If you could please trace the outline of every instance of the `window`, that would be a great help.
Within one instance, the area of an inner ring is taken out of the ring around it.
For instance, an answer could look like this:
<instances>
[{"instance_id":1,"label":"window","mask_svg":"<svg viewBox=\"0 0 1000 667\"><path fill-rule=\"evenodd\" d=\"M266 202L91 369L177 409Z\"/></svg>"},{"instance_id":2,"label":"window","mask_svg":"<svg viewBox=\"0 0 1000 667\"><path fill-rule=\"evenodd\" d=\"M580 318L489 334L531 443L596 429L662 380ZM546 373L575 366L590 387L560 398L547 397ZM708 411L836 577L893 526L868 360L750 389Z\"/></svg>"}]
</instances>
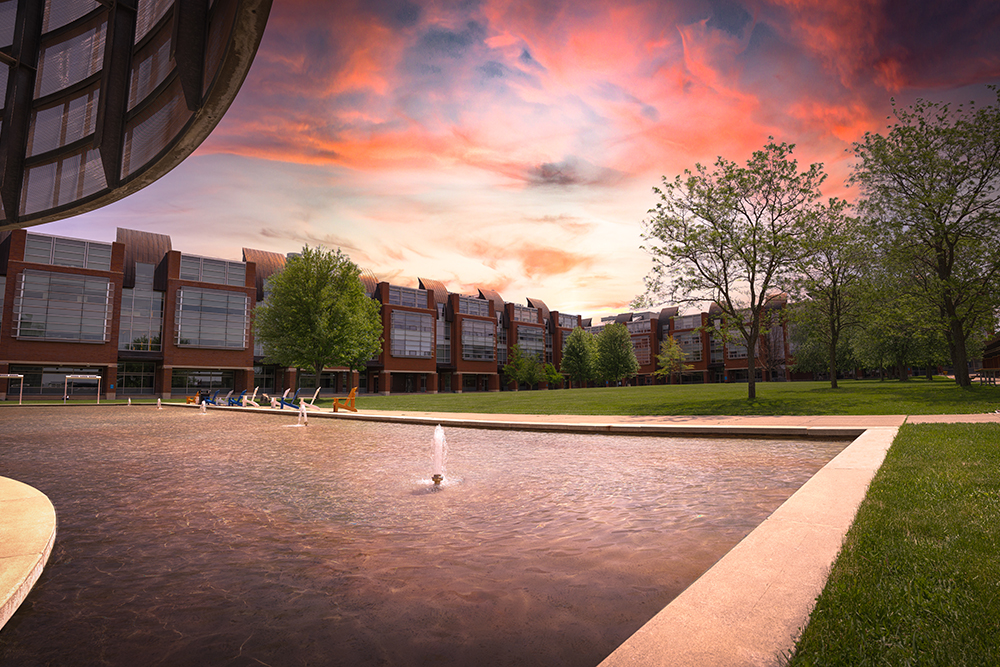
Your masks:
<instances>
[{"instance_id":1,"label":"window","mask_svg":"<svg viewBox=\"0 0 1000 667\"><path fill-rule=\"evenodd\" d=\"M180 369L176 368L172 370L171 381L171 388L187 394L199 391L227 391L235 388L235 371L218 369Z\"/></svg>"},{"instance_id":2,"label":"window","mask_svg":"<svg viewBox=\"0 0 1000 667\"><path fill-rule=\"evenodd\" d=\"M248 298L245 293L184 287L178 289L175 321L176 345L182 347L220 348L227 349L245 349L247 345L248 323Z\"/></svg>"},{"instance_id":3,"label":"window","mask_svg":"<svg viewBox=\"0 0 1000 667\"><path fill-rule=\"evenodd\" d=\"M125 362L119 364L117 378L117 394L155 394L155 362Z\"/></svg>"},{"instance_id":4,"label":"window","mask_svg":"<svg viewBox=\"0 0 1000 667\"><path fill-rule=\"evenodd\" d=\"M26 242L24 258L26 262L109 271L111 263L111 244L95 242L29 233Z\"/></svg>"},{"instance_id":5,"label":"window","mask_svg":"<svg viewBox=\"0 0 1000 667\"><path fill-rule=\"evenodd\" d=\"M732 342L727 345L727 355L729 359L747 359L747 348L745 344L741 344Z\"/></svg>"},{"instance_id":6,"label":"window","mask_svg":"<svg viewBox=\"0 0 1000 667\"><path fill-rule=\"evenodd\" d=\"M650 363L651 357L651 348L650 341L648 336L633 336L631 340L634 352L637 360L640 365L645 365Z\"/></svg>"},{"instance_id":7,"label":"window","mask_svg":"<svg viewBox=\"0 0 1000 667\"><path fill-rule=\"evenodd\" d=\"M538 309L524 306L514 305L514 320L517 321L531 323L539 323Z\"/></svg>"},{"instance_id":8,"label":"window","mask_svg":"<svg viewBox=\"0 0 1000 667\"><path fill-rule=\"evenodd\" d=\"M407 357L432 358L434 350L434 324L431 315L394 310L391 314L390 352L393 357Z\"/></svg>"},{"instance_id":9,"label":"window","mask_svg":"<svg viewBox=\"0 0 1000 667\"><path fill-rule=\"evenodd\" d=\"M163 293L152 290L154 268L152 264L136 263L135 287L122 289L122 303L120 320L118 349L123 350L158 351L162 349L161 341L164 303Z\"/></svg>"},{"instance_id":10,"label":"window","mask_svg":"<svg viewBox=\"0 0 1000 667\"><path fill-rule=\"evenodd\" d=\"M451 359L451 328L445 317L445 304L438 302L437 307L438 314L436 324L437 341L436 352L437 363L442 364L450 363Z\"/></svg>"},{"instance_id":11,"label":"window","mask_svg":"<svg viewBox=\"0 0 1000 667\"><path fill-rule=\"evenodd\" d=\"M489 317L489 302L483 299L471 297L459 296L459 313L485 317Z\"/></svg>"},{"instance_id":12,"label":"window","mask_svg":"<svg viewBox=\"0 0 1000 667\"><path fill-rule=\"evenodd\" d=\"M26 270L18 275L13 307L14 321L12 331L13 337L20 339L93 343L104 343L109 340L112 309L111 284L109 278L64 274L44 271Z\"/></svg>"},{"instance_id":13,"label":"window","mask_svg":"<svg viewBox=\"0 0 1000 667\"><path fill-rule=\"evenodd\" d=\"M45 395L63 397L64 388L70 397L77 396L97 396L98 379L76 379L67 381L66 375L94 375L103 376L103 368L89 367L45 366L21 366L11 365L10 373L23 375L23 394L28 395Z\"/></svg>"},{"instance_id":14,"label":"window","mask_svg":"<svg viewBox=\"0 0 1000 667\"><path fill-rule=\"evenodd\" d=\"M495 326L492 322L468 319L463 319L461 324L462 332L462 360L481 361L493 361L495 357L494 353L495 345Z\"/></svg>"},{"instance_id":15,"label":"window","mask_svg":"<svg viewBox=\"0 0 1000 667\"><path fill-rule=\"evenodd\" d=\"M701 317L700 313L695 315L692 315L673 318L674 331L694 329L702 326Z\"/></svg>"},{"instance_id":16,"label":"window","mask_svg":"<svg viewBox=\"0 0 1000 667\"><path fill-rule=\"evenodd\" d=\"M679 333L674 337L680 348L686 355L685 360L696 362L702 360L702 352L703 346L701 336L696 330L691 332Z\"/></svg>"},{"instance_id":17,"label":"window","mask_svg":"<svg viewBox=\"0 0 1000 667\"><path fill-rule=\"evenodd\" d=\"M647 333L651 332L651 320L641 320L639 321L633 321L626 324L627 329L631 334Z\"/></svg>"},{"instance_id":18,"label":"window","mask_svg":"<svg viewBox=\"0 0 1000 667\"><path fill-rule=\"evenodd\" d=\"M574 315L565 314L559 313L559 327L572 329L578 327L578 316Z\"/></svg>"},{"instance_id":19,"label":"window","mask_svg":"<svg viewBox=\"0 0 1000 667\"><path fill-rule=\"evenodd\" d=\"M400 287L389 285L389 304L407 307L420 308L426 309L428 301L427 296L427 291L422 289Z\"/></svg>"},{"instance_id":20,"label":"window","mask_svg":"<svg viewBox=\"0 0 1000 667\"><path fill-rule=\"evenodd\" d=\"M246 264L242 262L234 262L188 255L182 255L180 265L180 280L186 280L242 287L246 282Z\"/></svg>"},{"instance_id":21,"label":"window","mask_svg":"<svg viewBox=\"0 0 1000 667\"><path fill-rule=\"evenodd\" d=\"M536 327L518 326L518 345L521 351L525 355L532 355L540 360L544 359L545 348L544 333L542 328Z\"/></svg>"},{"instance_id":22,"label":"window","mask_svg":"<svg viewBox=\"0 0 1000 667\"><path fill-rule=\"evenodd\" d=\"M507 363L507 330L502 325L502 314L497 311L496 316L497 321L495 328L496 341L497 361L499 365L503 365Z\"/></svg>"}]
</instances>

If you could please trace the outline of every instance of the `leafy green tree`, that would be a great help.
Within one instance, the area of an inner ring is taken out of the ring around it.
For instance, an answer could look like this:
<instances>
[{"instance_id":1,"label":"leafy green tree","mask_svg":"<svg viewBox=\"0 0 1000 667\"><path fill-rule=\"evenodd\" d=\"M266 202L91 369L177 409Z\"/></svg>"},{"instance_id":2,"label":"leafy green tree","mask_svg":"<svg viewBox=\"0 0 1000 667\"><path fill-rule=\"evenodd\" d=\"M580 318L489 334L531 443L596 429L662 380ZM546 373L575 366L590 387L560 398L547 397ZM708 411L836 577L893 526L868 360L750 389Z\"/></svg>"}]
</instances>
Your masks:
<instances>
[{"instance_id":1,"label":"leafy green tree","mask_svg":"<svg viewBox=\"0 0 1000 667\"><path fill-rule=\"evenodd\" d=\"M560 369L562 373L568 375L571 381L581 385L588 381L596 379L596 340L594 336L580 327L576 327L567 338L563 347Z\"/></svg>"},{"instance_id":2,"label":"leafy green tree","mask_svg":"<svg viewBox=\"0 0 1000 667\"><path fill-rule=\"evenodd\" d=\"M343 252L305 246L300 255L288 258L284 268L267 279L267 298L255 309L254 326L255 337L263 343L266 361L284 366L311 369L318 378L324 368L341 366L359 371L381 348L382 322L378 303L366 295L363 285L359 279L360 270Z\"/></svg>"},{"instance_id":3,"label":"leafy green tree","mask_svg":"<svg viewBox=\"0 0 1000 667\"><path fill-rule=\"evenodd\" d=\"M867 282L862 306L864 315L851 338L853 356L866 368L879 369L884 380L884 369L892 369L902 382L909 379L908 367L912 365L934 365L941 361L945 345L940 321L929 314L923 301L906 290L908 276L893 272L889 267L883 266L873 270Z\"/></svg>"},{"instance_id":4,"label":"leafy green tree","mask_svg":"<svg viewBox=\"0 0 1000 667\"><path fill-rule=\"evenodd\" d=\"M508 362L502 369L504 374L514 385L515 392L522 382L531 388L546 379L542 365L536 354L526 353L522 351L519 345L515 344L511 349Z\"/></svg>"},{"instance_id":5,"label":"leafy green tree","mask_svg":"<svg viewBox=\"0 0 1000 667\"><path fill-rule=\"evenodd\" d=\"M673 378L678 374L694 367L684 362L688 355L682 349L673 336L669 336L660 346L660 351L657 356L657 369L653 375L667 379L668 383L673 383Z\"/></svg>"},{"instance_id":6,"label":"leafy green tree","mask_svg":"<svg viewBox=\"0 0 1000 667\"><path fill-rule=\"evenodd\" d=\"M847 356L842 342L849 331L857 325L862 314L860 296L864 275L876 260L867 228L860 220L848 214L848 204L842 200L832 199L819 209L808 232L807 254L802 257L800 267L801 275L795 287L802 300L791 311L799 326L799 333L809 333L809 342L801 347L796 356L815 354L812 344L819 344L826 351L826 365L825 372L829 373L831 388L837 389L837 376ZM814 360L796 359L797 366L803 368Z\"/></svg>"},{"instance_id":7,"label":"leafy green tree","mask_svg":"<svg viewBox=\"0 0 1000 667\"><path fill-rule=\"evenodd\" d=\"M543 380L548 384L551 389L559 386L564 382L565 378L552 363L545 363L542 367Z\"/></svg>"},{"instance_id":8,"label":"leafy green tree","mask_svg":"<svg viewBox=\"0 0 1000 667\"><path fill-rule=\"evenodd\" d=\"M602 380L608 382L617 382L636 375L640 369L627 327L620 323L613 323L605 326L596 338L597 353L596 360L596 368L598 377Z\"/></svg>"},{"instance_id":9,"label":"leafy green tree","mask_svg":"<svg viewBox=\"0 0 1000 667\"><path fill-rule=\"evenodd\" d=\"M712 170L699 164L671 182L663 177L663 189L653 188L660 198L645 225L643 237L654 264L646 279L646 294L637 300L636 306L667 302L717 302L728 325L738 332L748 351L748 400L756 398L755 379L757 346L769 297L777 290L786 290L795 275L819 195L819 187L826 176L818 163L801 172L791 154L793 146L771 143L753 154L745 167L719 157Z\"/></svg>"},{"instance_id":10,"label":"leafy green tree","mask_svg":"<svg viewBox=\"0 0 1000 667\"><path fill-rule=\"evenodd\" d=\"M795 372L830 373L830 344L827 334L828 321L823 316L823 310L810 302L799 302L789 306L789 322L788 330L792 351L792 367ZM862 365L853 357L851 333L857 331L857 326L838 337L836 345L835 373L851 371ZM808 308L806 313L800 312Z\"/></svg>"},{"instance_id":11,"label":"leafy green tree","mask_svg":"<svg viewBox=\"0 0 1000 667\"><path fill-rule=\"evenodd\" d=\"M883 235L898 261L904 263L918 295L928 311L943 320L956 382L962 387L970 384L968 365L970 340L993 325L1000 288L1000 92L993 86L989 87L997 96L996 104L979 109L921 100L905 109L893 108L895 121L886 134L869 133L853 146L857 161L852 178L863 189L862 209L869 223Z\"/></svg>"}]
</instances>

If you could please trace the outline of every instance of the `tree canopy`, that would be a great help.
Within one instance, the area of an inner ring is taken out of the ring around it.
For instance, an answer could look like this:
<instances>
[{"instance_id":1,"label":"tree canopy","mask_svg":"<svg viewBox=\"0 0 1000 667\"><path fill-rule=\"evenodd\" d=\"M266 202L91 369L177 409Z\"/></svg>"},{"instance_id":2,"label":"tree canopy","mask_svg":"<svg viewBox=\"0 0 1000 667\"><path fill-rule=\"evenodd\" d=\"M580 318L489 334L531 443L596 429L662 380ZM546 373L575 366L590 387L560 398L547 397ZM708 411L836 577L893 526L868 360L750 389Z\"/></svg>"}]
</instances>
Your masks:
<instances>
[{"instance_id":1,"label":"tree canopy","mask_svg":"<svg viewBox=\"0 0 1000 667\"><path fill-rule=\"evenodd\" d=\"M928 317L941 317L957 384L967 386L970 382L968 370L969 346L995 325L997 297L1000 292L1000 94L995 86L990 89L997 94L997 103L980 109L921 100L904 109L893 107L894 122L885 134L869 133L853 147L857 159L852 178L862 189L861 209L867 221L883 236L888 253L887 261L898 261L911 279L911 293L921 299Z\"/></svg>"},{"instance_id":2,"label":"tree canopy","mask_svg":"<svg viewBox=\"0 0 1000 667\"><path fill-rule=\"evenodd\" d=\"M644 230L645 249L653 256L653 267L646 279L646 294L635 305L664 302L716 302L721 309L728 329L738 333L748 350L748 399L756 398L755 379L756 357L765 308L776 291L788 288L797 273L798 262L804 253L804 239L820 196L819 187L825 178L821 164L813 164L803 172L791 157L793 146L773 141L754 153L744 167L720 157L711 169L699 164L670 181L664 176L662 189L653 188L660 200L651 211Z\"/></svg>"},{"instance_id":3,"label":"tree canopy","mask_svg":"<svg viewBox=\"0 0 1000 667\"><path fill-rule=\"evenodd\" d=\"M367 295L359 278L360 270L343 252L305 246L300 255L290 257L282 270L267 279L265 300L255 309L254 334L263 344L266 362L284 366L311 369L318 377L325 367L345 367L359 371L381 348L382 325L379 304Z\"/></svg>"},{"instance_id":4,"label":"tree canopy","mask_svg":"<svg viewBox=\"0 0 1000 667\"><path fill-rule=\"evenodd\" d=\"M576 327L567 338L563 347L560 365L560 371L569 376L570 380L579 384L596 379L596 340L594 336L580 327Z\"/></svg>"},{"instance_id":5,"label":"tree canopy","mask_svg":"<svg viewBox=\"0 0 1000 667\"><path fill-rule=\"evenodd\" d=\"M796 293L802 299L793 312L801 331L809 333L815 345L822 346L825 352L825 371L829 373L831 388L837 388L837 375L845 360L843 338L860 323L864 277L870 271L877 257L871 248L872 238L868 229L857 218L850 215L847 202L832 198L827 204L819 208L808 233L805 251L801 261ZM814 361L797 361L797 365L801 368ZM807 356L816 349L803 349Z\"/></svg>"},{"instance_id":6,"label":"tree canopy","mask_svg":"<svg viewBox=\"0 0 1000 667\"><path fill-rule=\"evenodd\" d=\"M537 355L522 351L519 345L515 344L511 349L508 362L502 370L507 379L513 383L515 391L522 382L530 387L547 380L547 373Z\"/></svg>"},{"instance_id":7,"label":"tree canopy","mask_svg":"<svg viewBox=\"0 0 1000 667\"><path fill-rule=\"evenodd\" d=\"M693 366L684 363L688 355L681 347L673 336L668 336L663 342L660 347L660 351L657 356L657 370L653 372L655 376L665 378L668 382L672 382L674 377L684 371L690 370Z\"/></svg>"},{"instance_id":8,"label":"tree canopy","mask_svg":"<svg viewBox=\"0 0 1000 667\"><path fill-rule=\"evenodd\" d=\"M620 323L613 323L605 326L598 335L596 339L597 356L596 361L596 369L598 377L603 381L614 383L633 376L637 374L640 367L636 358L630 335L626 326Z\"/></svg>"}]
</instances>

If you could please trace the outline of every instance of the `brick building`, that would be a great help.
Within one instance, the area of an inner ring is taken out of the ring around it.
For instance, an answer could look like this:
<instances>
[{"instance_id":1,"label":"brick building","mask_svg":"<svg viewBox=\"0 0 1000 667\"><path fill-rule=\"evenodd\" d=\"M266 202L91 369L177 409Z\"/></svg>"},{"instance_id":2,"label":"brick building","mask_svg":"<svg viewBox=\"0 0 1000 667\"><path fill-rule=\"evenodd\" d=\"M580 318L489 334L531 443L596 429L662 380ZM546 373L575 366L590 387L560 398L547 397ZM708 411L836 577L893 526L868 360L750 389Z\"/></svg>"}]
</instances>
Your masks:
<instances>
[{"instance_id":1,"label":"brick building","mask_svg":"<svg viewBox=\"0 0 1000 667\"><path fill-rule=\"evenodd\" d=\"M24 375L24 397L62 396L68 375L100 376L102 398L138 395L170 397L190 396L199 391L259 391L274 394L289 388L341 395L356 385L364 393L500 391L505 385L502 371L514 345L559 369L566 339L577 326L595 333L612 321L627 327L641 369L632 384L663 383L654 375L661 346L671 335L685 352L687 368L673 380L686 383L746 381L746 348L731 338L726 341L720 308L682 316L677 308L609 316L598 322L550 309L543 301L529 297L524 304L507 302L495 290L479 289L475 295L453 293L440 281L421 278L416 287L381 282L367 270L360 277L368 295L381 303L383 350L360 371L330 367L316 379L311 372L265 364L264 350L254 342L251 325L254 306L266 298L266 279L284 267L285 255L244 247L241 261L196 256L173 249L170 236L120 228L113 243L64 238L21 230L0 233L0 374ZM786 379L789 351L780 313L785 305L784 297L775 299L769 311L771 325L758 350L758 379ZM71 397L95 396L97 380L75 380L68 385ZM4 398L8 382L0 378L0 398Z\"/></svg>"}]
</instances>

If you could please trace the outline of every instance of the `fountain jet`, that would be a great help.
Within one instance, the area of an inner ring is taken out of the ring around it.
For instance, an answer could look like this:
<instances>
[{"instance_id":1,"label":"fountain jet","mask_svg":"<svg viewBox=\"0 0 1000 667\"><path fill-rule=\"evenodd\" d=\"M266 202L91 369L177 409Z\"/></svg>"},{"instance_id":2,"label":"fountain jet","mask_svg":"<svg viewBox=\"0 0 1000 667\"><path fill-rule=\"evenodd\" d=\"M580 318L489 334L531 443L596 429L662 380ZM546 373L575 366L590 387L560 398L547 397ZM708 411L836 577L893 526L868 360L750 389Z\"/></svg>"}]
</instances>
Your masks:
<instances>
[{"instance_id":1,"label":"fountain jet","mask_svg":"<svg viewBox=\"0 0 1000 667\"><path fill-rule=\"evenodd\" d=\"M433 467L433 472L432 479L436 487L439 486L443 480L444 466L446 455L446 441L443 429L441 425L437 425L434 432Z\"/></svg>"}]
</instances>

